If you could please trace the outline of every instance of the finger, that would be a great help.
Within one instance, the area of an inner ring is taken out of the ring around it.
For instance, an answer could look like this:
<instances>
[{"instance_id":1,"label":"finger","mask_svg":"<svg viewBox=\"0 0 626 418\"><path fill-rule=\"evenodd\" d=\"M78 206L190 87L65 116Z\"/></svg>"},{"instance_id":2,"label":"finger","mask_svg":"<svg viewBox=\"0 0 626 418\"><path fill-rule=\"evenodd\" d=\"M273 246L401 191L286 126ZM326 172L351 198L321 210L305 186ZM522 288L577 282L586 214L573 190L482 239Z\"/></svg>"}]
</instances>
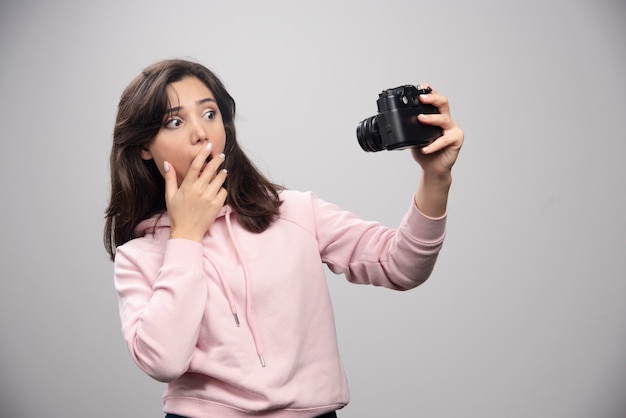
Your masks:
<instances>
[{"instance_id":1,"label":"finger","mask_svg":"<svg viewBox=\"0 0 626 418\"><path fill-rule=\"evenodd\" d=\"M208 185L205 190L209 194L219 194L220 190L223 186L226 180L227 174L227 169L223 169L216 173L215 175Z\"/></svg>"},{"instance_id":2,"label":"finger","mask_svg":"<svg viewBox=\"0 0 626 418\"><path fill-rule=\"evenodd\" d=\"M436 140L429 144L425 147L421 148L421 152L424 154L432 154L448 146L449 142L448 138L444 135L444 136L437 138Z\"/></svg>"},{"instance_id":3,"label":"finger","mask_svg":"<svg viewBox=\"0 0 626 418\"><path fill-rule=\"evenodd\" d=\"M223 206L226 201L227 197L227 191L225 188L221 187L216 196L217 199L221 206Z\"/></svg>"},{"instance_id":4,"label":"finger","mask_svg":"<svg viewBox=\"0 0 626 418\"><path fill-rule=\"evenodd\" d=\"M450 112L449 103L447 97L436 93L433 89L433 92L429 94L423 94L419 96L420 103L429 104L436 106L440 113L445 114L449 114Z\"/></svg>"},{"instance_id":5,"label":"finger","mask_svg":"<svg viewBox=\"0 0 626 418\"><path fill-rule=\"evenodd\" d=\"M206 184L212 181L215 176L215 174L219 169L219 168L223 163L225 159L225 155L222 153L218 155L211 158L209 162L204 164L200 174L200 179Z\"/></svg>"},{"instance_id":6,"label":"finger","mask_svg":"<svg viewBox=\"0 0 626 418\"><path fill-rule=\"evenodd\" d=\"M165 161L163 169L164 169L165 191L165 195L166 203L171 201L173 197L176 193L178 189L178 185L176 172L173 166L169 162Z\"/></svg>"},{"instance_id":7,"label":"finger","mask_svg":"<svg viewBox=\"0 0 626 418\"><path fill-rule=\"evenodd\" d=\"M212 149L212 145L209 141L206 146L202 147L198 153L193 159L186 176L184 181L195 181L198 177L203 169Z\"/></svg>"},{"instance_id":8,"label":"finger","mask_svg":"<svg viewBox=\"0 0 626 418\"><path fill-rule=\"evenodd\" d=\"M439 126L444 129L449 129L453 127L453 123L448 114L419 114L418 117L419 122L428 125Z\"/></svg>"},{"instance_id":9,"label":"finger","mask_svg":"<svg viewBox=\"0 0 626 418\"><path fill-rule=\"evenodd\" d=\"M422 153L427 154L434 153L445 148L451 147L455 147L459 149L463 146L464 136L462 129L456 125L451 129L446 131L444 135L438 138L433 142L427 146L421 149Z\"/></svg>"}]
</instances>

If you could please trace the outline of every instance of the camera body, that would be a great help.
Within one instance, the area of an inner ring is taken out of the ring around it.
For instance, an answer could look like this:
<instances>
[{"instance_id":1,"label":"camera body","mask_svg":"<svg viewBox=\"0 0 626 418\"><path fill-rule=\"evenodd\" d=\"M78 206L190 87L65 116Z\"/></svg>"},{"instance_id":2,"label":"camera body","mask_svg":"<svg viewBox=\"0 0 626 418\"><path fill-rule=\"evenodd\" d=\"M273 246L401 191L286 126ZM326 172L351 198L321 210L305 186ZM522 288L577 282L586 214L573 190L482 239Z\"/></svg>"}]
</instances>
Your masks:
<instances>
[{"instance_id":1,"label":"camera body","mask_svg":"<svg viewBox=\"0 0 626 418\"><path fill-rule=\"evenodd\" d=\"M417 119L418 114L429 114L440 113L434 105L420 103L419 98L420 94L428 94L432 92L431 87L419 88L413 85L405 85L381 91L377 100L378 114L364 120L357 125L356 133L359 144L364 151L373 152L385 150L392 150L426 146L442 135L443 131L440 127L422 124Z\"/></svg>"}]
</instances>

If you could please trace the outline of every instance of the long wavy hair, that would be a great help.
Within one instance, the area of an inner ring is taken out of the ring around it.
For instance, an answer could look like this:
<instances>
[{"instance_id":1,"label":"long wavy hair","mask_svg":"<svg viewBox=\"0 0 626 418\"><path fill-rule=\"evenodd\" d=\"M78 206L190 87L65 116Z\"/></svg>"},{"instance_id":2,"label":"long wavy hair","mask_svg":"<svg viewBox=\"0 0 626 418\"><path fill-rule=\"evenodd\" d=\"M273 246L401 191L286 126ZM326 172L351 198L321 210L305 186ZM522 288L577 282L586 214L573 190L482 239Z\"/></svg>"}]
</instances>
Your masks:
<instances>
[{"instance_id":1,"label":"long wavy hair","mask_svg":"<svg viewBox=\"0 0 626 418\"><path fill-rule=\"evenodd\" d=\"M236 139L235 120L235 102L217 76L206 67L193 61L173 59L156 62L142 71L124 90L119 103L110 158L111 192L109 204L105 212L104 245L112 261L115 257L116 247L134 238L133 231L140 221L166 212L165 193L165 183L153 160L143 160L140 153L158 133L169 106L167 92L168 85L188 77L196 77L206 85L214 95L223 119L226 136L225 153L227 157L224 163L229 175L224 186L228 193L227 202L238 216L239 221L247 230L258 233L267 229L279 213L280 204L279 193L282 187L271 182L256 168L240 147Z\"/></svg>"}]
</instances>

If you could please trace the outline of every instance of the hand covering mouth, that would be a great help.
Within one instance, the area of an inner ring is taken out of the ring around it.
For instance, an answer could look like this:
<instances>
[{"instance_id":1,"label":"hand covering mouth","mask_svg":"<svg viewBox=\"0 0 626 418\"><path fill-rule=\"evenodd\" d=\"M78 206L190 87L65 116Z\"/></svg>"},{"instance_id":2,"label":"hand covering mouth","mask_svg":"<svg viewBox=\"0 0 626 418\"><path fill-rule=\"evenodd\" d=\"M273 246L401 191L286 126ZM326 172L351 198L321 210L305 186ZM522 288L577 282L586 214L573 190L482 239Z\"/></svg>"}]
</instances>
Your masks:
<instances>
[{"instance_id":1,"label":"hand covering mouth","mask_svg":"<svg viewBox=\"0 0 626 418\"><path fill-rule=\"evenodd\" d=\"M202 173L208 164L212 159L212 155L209 155L206 159L202 166L200 170L200 174L202 174Z\"/></svg>"}]
</instances>

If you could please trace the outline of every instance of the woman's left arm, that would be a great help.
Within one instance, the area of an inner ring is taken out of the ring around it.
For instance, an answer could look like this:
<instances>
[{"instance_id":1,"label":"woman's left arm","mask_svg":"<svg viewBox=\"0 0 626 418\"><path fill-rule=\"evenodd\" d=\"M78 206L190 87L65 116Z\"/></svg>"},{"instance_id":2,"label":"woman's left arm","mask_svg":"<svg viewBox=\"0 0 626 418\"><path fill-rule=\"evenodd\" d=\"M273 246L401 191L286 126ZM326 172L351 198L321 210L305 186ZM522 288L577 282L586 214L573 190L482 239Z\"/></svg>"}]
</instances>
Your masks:
<instances>
[{"instance_id":1,"label":"woman's left arm","mask_svg":"<svg viewBox=\"0 0 626 418\"><path fill-rule=\"evenodd\" d=\"M464 140L464 132L451 117L448 99L433 89L432 94L420 95L420 101L427 104L431 104L438 108L440 114L421 114L418 118L421 123L442 127L443 135L424 148L412 148L412 156L420 164L422 171L420 182L415 198L415 204L422 213L428 217L437 218L444 216L447 210L448 193L452 182L451 170L456 160ZM421 84L425 88L428 84Z\"/></svg>"}]
</instances>

